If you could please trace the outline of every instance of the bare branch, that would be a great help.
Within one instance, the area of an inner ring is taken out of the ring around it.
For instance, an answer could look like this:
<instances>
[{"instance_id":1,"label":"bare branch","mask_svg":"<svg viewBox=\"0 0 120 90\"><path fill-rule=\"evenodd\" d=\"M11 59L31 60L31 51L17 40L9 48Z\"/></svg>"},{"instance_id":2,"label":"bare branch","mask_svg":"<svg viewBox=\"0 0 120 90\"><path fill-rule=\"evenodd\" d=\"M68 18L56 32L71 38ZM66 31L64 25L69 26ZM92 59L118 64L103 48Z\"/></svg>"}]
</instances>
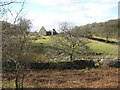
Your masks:
<instances>
[{"instance_id":1,"label":"bare branch","mask_svg":"<svg viewBox=\"0 0 120 90\"><path fill-rule=\"evenodd\" d=\"M20 13L21 13L24 8L25 1L24 3L23 1L22 7L17 14L15 18L14 25L16 23L17 19L18 18Z\"/></svg>"},{"instance_id":2,"label":"bare branch","mask_svg":"<svg viewBox=\"0 0 120 90\"><path fill-rule=\"evenodd\" d=\"M15 3L22 3L20 2L10 1L12 2L0 2L0 8L1 6L5 6Z\"/></svg>"}]
</instances>

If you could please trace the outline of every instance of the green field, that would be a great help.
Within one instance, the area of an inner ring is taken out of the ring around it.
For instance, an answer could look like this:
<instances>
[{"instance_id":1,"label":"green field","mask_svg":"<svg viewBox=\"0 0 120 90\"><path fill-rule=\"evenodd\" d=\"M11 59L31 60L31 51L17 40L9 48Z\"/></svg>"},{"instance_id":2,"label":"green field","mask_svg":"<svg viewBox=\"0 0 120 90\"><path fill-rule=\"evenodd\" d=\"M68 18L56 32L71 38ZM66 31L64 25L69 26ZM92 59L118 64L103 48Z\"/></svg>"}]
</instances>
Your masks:
<instances>
[{"instance_id":1,"label":"green field","mask_svg":"<svg viewBox=\"0 0 120 90\"><path fill-rule=\"evenodd\" d=\"M39 39L34 41L34 44L38 45L42 44L46 45L50 45L50 41L51 37L49 36L44 36L40 38Z\"/></svg>"},{"instance_id":2,"label":"green field","mask_svg":"<svg viewBox=\"0 0 120 90\"><path fill-rule=\"evenodd\" d=\"M94 52L107 54L118 55L118 46L117 45L109 44L106 43L93 40L88 40L91 42L87 44Z\"/></svg>"},{"instance_id":3,"label":"green field","mask_svg":"<svg viewBox=\"0 0 120 90\"><path fill-rule=\"evenodd\" d=\"M93 40L92 40L85 38L81 38L83 41L88 42L90 43L87 43L87 46L89 46L91 50L97 53L102 53L106 55L109 55L117 57L118 55L118 45L110 44L104 43L106 42L101 42ZM51 45L52 42L51 41L52 37L46 36L43 37L35 41L35 44L40 45L42 42L43 45L47 45L47 46Z\"/></svg>"},{"instance_id":4,"label":"green field","mask_svg":"<svg viewBox=\"0 0 120 90\"><path fill-rule=\"evenodd\" d=\"M109 55L117 57L118 55L118 45L112 44L110 44L103 42L98 41L85 38L83 38L81 39L88 42L90 42L86 45L90 47L90 50L91 48L94 52L98 53L102 53L106 55Z\"/></svg>"}]
</instances>

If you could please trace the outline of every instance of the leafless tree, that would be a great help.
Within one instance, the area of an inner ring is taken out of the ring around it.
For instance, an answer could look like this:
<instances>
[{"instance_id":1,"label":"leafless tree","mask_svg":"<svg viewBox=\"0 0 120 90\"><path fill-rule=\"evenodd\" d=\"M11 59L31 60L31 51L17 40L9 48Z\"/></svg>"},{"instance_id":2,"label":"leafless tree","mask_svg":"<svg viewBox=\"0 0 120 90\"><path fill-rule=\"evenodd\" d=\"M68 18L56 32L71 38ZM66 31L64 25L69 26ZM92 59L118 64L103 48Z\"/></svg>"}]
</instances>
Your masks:
<instances>
[{"instance_id":1,"label":"leafless tree","mask_svg":"<svg viewBox=\"0 0 120 90\"><path fill-rule=\"evenodd\" d=\"M61 32L57 37L53 37L53 42L52 40L53 44L53 47L56 47L57 51L58 54L60 52L61 54L65 53L64 54L69 56L69 58L71 61L75 60L75 57L82 55L87 55L90 51L89 47L86 46L86 42L82 41L80 38L80 36L78 32L77 34L74 30L74 26L66 22L64 22L60 24L60 28Z\"/></svg>"},{"instance_id":2,"label":"leafless tree","mask_svg":"<svg viewBox=\"0 0 120 90\"><path fill-rule=\"evenodd\" d=\"M20 75L23 75L24 78L24 71L27 69L29 61L32 58L31 51L32 53L31 49L32 51L31 47L32 49L31 45L32 46L30 42L30 38L28 33L26 29L28 28L23 28L25 24L20 21L18 25L17 24L17 29L15 30L11 28L10 28L7 30L5 30L2 36L3 36L2 42L3 40L2 46L3 50L2 48L3 57L2 59L3 61L12 62L13 64L13 66L9 65L11 66L8 68L8 66L5 66L7 69L10 69L8 70L12 72L13 70L16 76L16 88L20 88L20 86L21 85L17 84L21 82L17 80L20 80ZM5 28L7 29L9 27ZM30 26L25 26L28 27Z\"/></svg>"},{"instance_id":3,"label":"leafless tree","mask_svg":"<svg viewBox=\"0 0 120 90\"><path fill-rule=\"evenodd\" d=\"M1 10L0 11L3 16L0 17L2 17L4 16L3 20L1 21L2 27L1 26L2 38L2 61L7 63L3 65L7 65L8 66L3 66L3 70L8 70L10 72L15 74L15 79L16 88L23 88L23 82L25 75L25 71L27 70L29 62L32 58L31 52L32 48L30 36L29 36L28 32L31 27L31 23L30 20L25 19L21 14L24 8L25 2L25 0L21 1L22 0L5 0L0 2L0 6ZM20 9L16 9L14 12L11 7L12 4L17 5L15 4L19 4L21 7ZM7 21L9 18L8 19L7 15L9 12L13 17L13 22L8 23Z\"/></svg>"}]
</instances>

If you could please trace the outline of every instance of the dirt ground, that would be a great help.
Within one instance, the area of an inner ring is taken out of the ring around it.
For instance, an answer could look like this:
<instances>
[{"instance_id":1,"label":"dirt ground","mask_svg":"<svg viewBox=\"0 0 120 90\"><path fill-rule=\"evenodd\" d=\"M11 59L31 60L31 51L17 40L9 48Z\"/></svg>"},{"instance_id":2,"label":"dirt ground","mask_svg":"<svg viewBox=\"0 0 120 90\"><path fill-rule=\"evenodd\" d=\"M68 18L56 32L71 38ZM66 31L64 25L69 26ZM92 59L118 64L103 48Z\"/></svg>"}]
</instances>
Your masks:
<instances>
[{"instance_id":1,"label":"dirt ground","mask_svg":"<svg viewBox=\"0 0 120 90\"><path fill-rule=\"evenodd\" d=\"M120 82L118 80L118 69L116 68L109 68L105 69L101 68L101 69L83 70L49 70L35 71L31 71L27 72L26 77L24 81L24 83L25 83L31 87L32 88L117 88L119 86ZM7 74L3 74L3 81L6 80L7 80ZM13 79L14 81L14 78Z\"/></svg>"}]
</instances>

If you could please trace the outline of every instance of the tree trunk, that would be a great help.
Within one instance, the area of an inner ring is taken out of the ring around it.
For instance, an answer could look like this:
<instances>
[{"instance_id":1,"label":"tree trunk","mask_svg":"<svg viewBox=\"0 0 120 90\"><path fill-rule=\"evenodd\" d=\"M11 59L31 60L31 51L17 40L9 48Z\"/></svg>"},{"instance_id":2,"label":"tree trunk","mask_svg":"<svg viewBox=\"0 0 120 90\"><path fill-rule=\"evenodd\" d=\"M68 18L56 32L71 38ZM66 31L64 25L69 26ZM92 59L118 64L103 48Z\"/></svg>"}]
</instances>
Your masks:
<instances>
[{"instance_id":1,"label":"tree trunk","mask_svg":"<svg viewBox=\"0 0 120 90\"><path fill-rule=\"evenodd\" d=\"M16 90L19 88L18 81L18 75L16 75L15 86L16 84Z\"/></svg>"},{"instance_id":2,"label":"tree trunk","mask_svg":"<svg viewBox=\"0 0 120 90\"><path fill-rule=\"evenodd\" d=\"M24 80L25 76L24 72L23 74L21 84L21 88L23 89Z\"/></svg>"},{"instance_id":3,"label":"tree trunk","mask_svg":"<svg viewBox=\"0 0 120 90\"><path fill-rule=\"evenodd\" d=\"M70 54L70 61L74 60L73 59L73 54Z\"/></svg>"}]
</instances>

